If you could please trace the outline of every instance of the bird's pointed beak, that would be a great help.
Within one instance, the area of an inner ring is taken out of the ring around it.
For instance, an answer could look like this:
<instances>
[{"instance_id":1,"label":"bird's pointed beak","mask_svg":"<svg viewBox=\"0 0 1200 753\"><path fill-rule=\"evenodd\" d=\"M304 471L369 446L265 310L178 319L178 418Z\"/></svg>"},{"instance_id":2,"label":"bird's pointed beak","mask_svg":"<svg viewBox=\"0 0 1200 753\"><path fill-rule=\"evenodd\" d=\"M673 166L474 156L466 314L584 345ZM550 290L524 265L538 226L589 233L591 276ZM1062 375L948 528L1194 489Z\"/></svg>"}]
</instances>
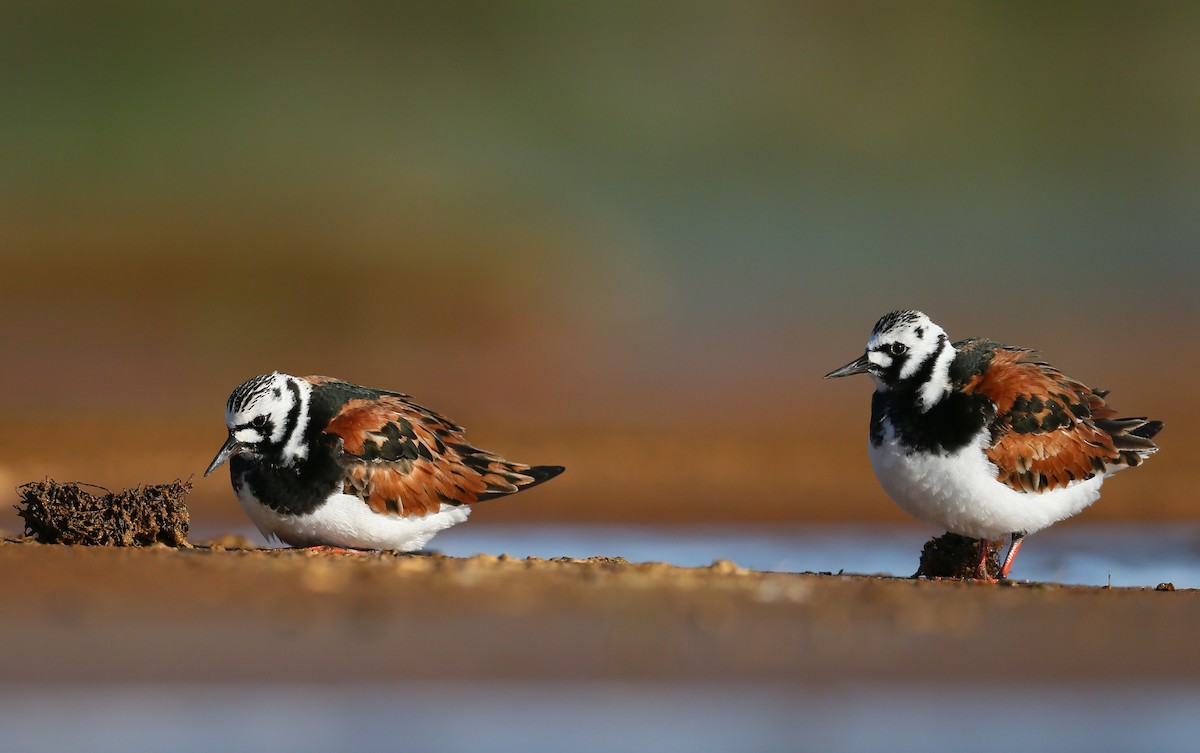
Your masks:
<instances>
[{"instance_id":1,"label":"bird's pointed beak","mask_svg":"<svg viewBox=\"0 0 1200 753\"><path fill-rule=\"evenodd\" d=\"M825 375L826 379L843 377L858 374L869 373L872 364L865 352L861 357Z\"/></svg>"},{"instance_id":2,"label":"bird's pointed beak","mask_svg":"<svg viewBox=\"0 0 1200 753\"><path fill-rule=\"evenodd\" d=\"M232 456L246 449L246 446L239 441L231 434L230 434L203 475L206 477L223 464Z\"/></svg>"}]
</instances>

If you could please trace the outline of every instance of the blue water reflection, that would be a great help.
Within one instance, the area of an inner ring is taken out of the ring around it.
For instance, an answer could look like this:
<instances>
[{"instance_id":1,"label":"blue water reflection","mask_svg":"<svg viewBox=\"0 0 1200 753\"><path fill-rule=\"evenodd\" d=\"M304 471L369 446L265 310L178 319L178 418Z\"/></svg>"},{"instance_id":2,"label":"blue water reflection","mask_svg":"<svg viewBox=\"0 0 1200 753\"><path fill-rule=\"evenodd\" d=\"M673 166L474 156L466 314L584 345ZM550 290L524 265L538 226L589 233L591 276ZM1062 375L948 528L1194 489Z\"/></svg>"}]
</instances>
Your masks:
<instances>
[{"instance_id":1,"label":"blue water reflection","mask_svg":"<svg viewBox=\"0 0 1200 753\"><path fill-rule=\"evenodd\" d=\"M348 685L195 687L131 685L77 689L53 687L0 694L1 749L32 753L43 751L291 751L379 750L529 752L557 750L580 752L642 751L691 753L800 751L918 753L961 748L978 753L1032 752L1191 751L1200 735L1200 695L1194 687L1151 685L1112 689L1074 685L1039 687L838 685L833 687L590 683L488 683L456 684L416 682L406 685Z\"/></svg>"},{"instance_id":2,"label":"blue water reflection","mask_svg":"<svg viewBox=\"0 0 1200 753\"><path fill-rule=\"evenodd\" d=\"M837 572L907 576L915 571L923 543L937 532L914 526L858 525L823 525L766 527L688 526L675 528L614 526L496 526L472 524L446 531L433 541L433 548L453 557L483 553L538 558L612 556L636 562L662 561L681 566L707 566L715 559L728 559L751 569L784 572ZM1200 524L1079 525L1061 526L1028 538L1013 569L1013 579L1086 585L1149 586L1171 581L1177 588L1200 588Z\"/></svg>"},{"instance_id":3,"label":"blue water reflection","mask_svg":"<svg viewBox=\"0 0 1200 753\"><path fill-rule=\"evenodd\" d=\"M862 524L755 526L688 525L684 526L561 525L512 526L471 523L440 533L430 548L456 558L484 554L545 558L621 557L632 562L664 562L683 567L704 567L721 558L750 569L778 572L819 572L908 576L915 572L923 544L938 532L917 526ZM1085 524L1071 523L1028 537L1014 567L1012 579L1076 585L1151 587L1168 581L1178 588L1200 588L1200 523L1150 524ZM266 542L256 532L241 531L263 546ZM202 531L192 538L205 540Z\"/></svg>"}]
</instances>

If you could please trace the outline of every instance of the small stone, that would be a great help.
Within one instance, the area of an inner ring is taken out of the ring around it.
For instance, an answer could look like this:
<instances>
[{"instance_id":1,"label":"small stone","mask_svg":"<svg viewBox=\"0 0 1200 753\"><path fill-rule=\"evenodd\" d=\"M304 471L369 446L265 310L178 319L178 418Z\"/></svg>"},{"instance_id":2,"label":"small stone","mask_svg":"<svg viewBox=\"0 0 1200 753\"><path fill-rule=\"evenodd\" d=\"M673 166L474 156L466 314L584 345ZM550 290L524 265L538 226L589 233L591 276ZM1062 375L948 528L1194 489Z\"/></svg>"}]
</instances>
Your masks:
<instances>
[{"instance_id":1,"label":"small stone","mask_svg":"<svg viewBox=\"0 0 1200 753\"><path fill-rule=\"evenodd\" d=\"M201 544L210 548L215 551L236 550L252 550L258 548L256 544L246 536L235 534L221 534Z\"/></svg>"},{"instance_id":2,"label":"small stone","mask_svg":"<svg viewBox=\"0 0 1200 753\"><path fill-rule=\"evenodd\" d=\"M710 567L710 570L715 573L728 575L731 574L737 574L746 572L734 562L728 559L716 559Z\"/></svg>"}]
</instances>

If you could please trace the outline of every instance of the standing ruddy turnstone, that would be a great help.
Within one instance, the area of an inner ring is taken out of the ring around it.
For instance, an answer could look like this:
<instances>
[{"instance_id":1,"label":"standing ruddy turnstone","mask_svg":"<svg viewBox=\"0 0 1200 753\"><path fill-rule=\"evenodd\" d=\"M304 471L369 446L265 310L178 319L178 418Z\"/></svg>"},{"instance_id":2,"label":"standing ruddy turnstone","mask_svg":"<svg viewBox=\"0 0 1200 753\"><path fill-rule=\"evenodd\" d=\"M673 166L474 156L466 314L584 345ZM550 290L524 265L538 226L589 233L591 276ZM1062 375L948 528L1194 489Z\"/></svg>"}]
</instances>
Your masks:
<instances>
[{"instance_id":1,"label":"standing ruddy turnstone","mask_svg":"<svg viewBox=\"0 0 1200 753\"><path fill-rule=\"evenodd\" d=\"M1126 467L1136 466L1158 449L1151 439L1162 429L1162 422L1143 418L1118 418L1105 401L1106 392L1092 389L1032 357L1032 351L974 338L951 344L944 330L919 311L901 310L882 316L873 329L863 356L825 376L829 378L865 373L875 380L869 438L871 464L884 490L911 516L954 533L985 541L1012 537L1012 544L1000 570L1006 578L1024 537L1078 513L1098 499L1104 478ZM979 577L986 578L986 546L980 544Z\"/></svg>"},{"instance_id":2,"label":"standing ruddy turnstone","mask_svg":"<svg viewBox=\"0 0 1200 753\"><path fill-rule=\"evenodd\" d=\"M205 472L206 477L228 460L234 489L247 514L267 539L276 538L290 545L414 551L421 548L438 532L467 519L471 504L518 492L555 477L565 469L560 466L530 466L509 461L466 443L461 427L399 393L367 388L323 376L298 377L274 373L253 377L233 391L225 407L229 437Z\"/></svg>"}]
</instances>

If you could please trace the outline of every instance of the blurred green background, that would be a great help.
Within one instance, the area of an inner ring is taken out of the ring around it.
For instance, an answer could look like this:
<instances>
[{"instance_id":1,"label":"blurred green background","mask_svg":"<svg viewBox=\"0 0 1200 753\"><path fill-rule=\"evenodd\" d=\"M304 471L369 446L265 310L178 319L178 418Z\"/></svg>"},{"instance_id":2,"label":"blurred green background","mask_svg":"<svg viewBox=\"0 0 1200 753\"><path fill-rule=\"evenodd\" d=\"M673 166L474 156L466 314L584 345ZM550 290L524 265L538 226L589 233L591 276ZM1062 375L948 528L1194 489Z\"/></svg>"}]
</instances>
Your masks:
<instances>
[{"instance_id":1,"label":"blurred green background","mask_svg":"<svg viewBox=\"0 0 1200 753\"><path fill-rule=\"evenodd\" d=\"M574 469L527 514L587 498L632 516L651 498L710 494L709 512L738 515L728 498L748 482L789 516L846 485L871 498L869 515L894 515L871 480L863 449L869 385L823 383L819 376L859 354L874 319L894 307L922 307L956 337L980 335L1041 349L1068 373L1113 391L1118 409L1167 419L1159 481L1183 479L1188 418L1200 420L1191 376L1198 364L1200 258L1200 5L1186 3L796 2L88 3L68 1L0 5L0 349L0 405L6 454L0 476L14 484L49 473L115 484L199 472L221 441L224 397L257 372L322 373L407 392L483 434L475 441L533 462L565 462ZM1165 491L1147 506L1133 484L1128 507L1189 513L1191 498ZM232 504L225 480L200 488Z\"/></svg>"}]
</instances>

